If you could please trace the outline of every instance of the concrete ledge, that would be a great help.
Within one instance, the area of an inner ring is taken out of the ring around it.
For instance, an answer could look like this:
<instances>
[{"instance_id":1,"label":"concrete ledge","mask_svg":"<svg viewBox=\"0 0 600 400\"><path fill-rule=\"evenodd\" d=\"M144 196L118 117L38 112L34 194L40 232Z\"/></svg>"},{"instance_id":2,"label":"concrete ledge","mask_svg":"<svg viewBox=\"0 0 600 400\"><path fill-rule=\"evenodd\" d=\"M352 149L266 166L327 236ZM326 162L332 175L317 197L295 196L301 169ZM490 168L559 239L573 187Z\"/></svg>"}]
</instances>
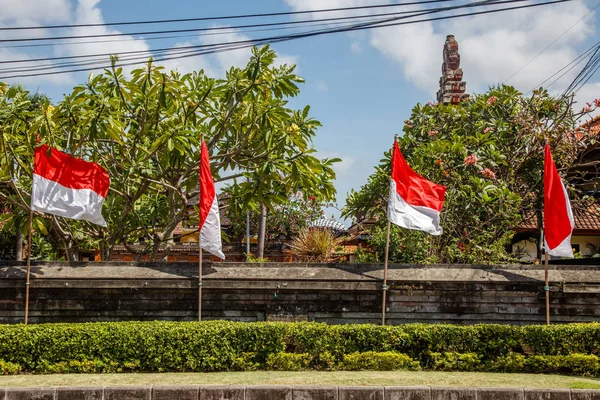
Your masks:
<instances>
[{"instance_id":1,"label":"concrete ledge","mask_svg":"<svg viewBox=\"0 0 600 400\"><path fill-rule=\"evenodd\" d=\"M431 400L431 389L428 387L384 387L384 400Z\"/></svg>"},{"instance_id":2,"label":"concrete ledge","mask_svg":"<svg viewBox=\"0 0 600 400\"><path fill-rule=\"evenodd\" d=\"M477 400L524 400L524 389L520 388L476 388L477 394Z\"/></svg>"},{"instance_id":3,"label":"concrete ledge","mask_svg":"<svg viewBox=\"0 0 600 400\"><path fill-rule=\"evenodd\" d=\"M245 400L292 400L292 386L246 386L246 391Z\"/></svg>"},{"instance_id":4,"label":"concrete ledge","mask_svg":"<svg viewBox=\"0 0 600 400\"><path fill-rule=\"evenodd\" d=\"M170 400L174 399L183 400L199 400L199 386L154 386L152 392L152 400Z\"/></svg>"},{"instance_id":5,"label":"concrete ledge","mask_svg":"<svg viewBox=\"0 0 600 400\"><path fill-rule=\"evenodd\" d=\"M300 386L292 388L292 400L338 400L338 388L333 386ZM588 399L591 400L597 400L595 399ZM589 400L587 399L581 399L584 400Z\"/></svg>"},{"instance_id":6,"label":"concrete ledge","mask_svg":"<svg viewBox=\"0 0 600 400\"><path fill-rule=\"evenodd\" d=\"M5 400L54 400L56 389L54 388L6 388Z\"/></svg>"},{"instance_id":7,"label":"concrete ledge","mask_svg":"<svg viewBox=\"0 0 600 400\"><path fill-rule=\"evenodd\" d=\"M572 389L571 392L571 400L600 400L600 390L596 390L576 389Z\"/></svg>"},{"instance_id":8,"label":"concrete ledge","mask_svg":"<svg viewBox=\"0 0 600 400\"><path fill-rule=\"evenodd\" d=\"M373 387L368 386L364 387L338 387L338 400L383 400L384 394L384 387Z\"/></svg>"},{"instance_id":9,"label":"concrete ledge","mask_svg":"<svg viewBox=\"0 0 600 400\"><path fill-rule=\"evenodd\" d=\"M571 390L567 389L525 389L525 400L571 400Z\"/></svg>"},{"instance_id":10,"label":"concrete ledge","mask_svg":"<svg viewBox=\"0 0 600 400\"><path fill-rule=\"evenodd\" d=\"M103 400L104 392L104 387L57 387L55 400Z\"/></svg>"},{"instance_id":11,"label":"concrete ledge","mask_svg":"<svg viewBox=\"0 0 600 400\"><path fill-rule=\"evenodd\" d=\"M201 386L199 390L199 398L203 400L219 400L223 399L232 400L245 400L245 386Z\"/></svg>"},{"instance_id":12,"label":"concrete ledge","mask_svg":"<svg viewBox=\"0 0 600 400\"><path fill-rule=\"evenodd\" d=\"M353 387L319 386L194 386L131 386L109 387L50 387L28 388L0 388L0 400L163 400L167 399L200 400L353 400L600 400L600 390L558 389L487 388L457 387L389 387L373 386Z\"/></svg>"},{"instance_id":13,"label":"concrete ledge","mask_svg":"<svg viewBox=\"0 0 600 400\"><path fill-rule=\"evenodd\" d=\"M477 400L477 392L476 388L466 387L431 387L431 400Z\"/></svg>"},{"instance_id":14,"label":"concrete ledge","mask_svg":"<svg viewBox=\"0 0 600 400\"><path fill-rule=\"evenodd\" d=\"M152 386L123 386L119 387L104 387L104 400L151 400L152 398Z\"/></svg>"}]
</instances>

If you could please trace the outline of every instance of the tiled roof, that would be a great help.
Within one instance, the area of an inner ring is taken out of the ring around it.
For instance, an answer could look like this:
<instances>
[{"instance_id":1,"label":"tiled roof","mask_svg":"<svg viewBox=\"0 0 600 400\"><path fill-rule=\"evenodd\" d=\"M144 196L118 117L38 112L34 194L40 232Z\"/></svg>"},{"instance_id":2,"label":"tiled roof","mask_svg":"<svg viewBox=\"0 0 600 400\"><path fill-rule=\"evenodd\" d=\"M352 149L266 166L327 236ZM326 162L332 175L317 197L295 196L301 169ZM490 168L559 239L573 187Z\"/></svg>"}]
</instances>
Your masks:
<instances>
[{"instance_id":1,"label":"tiled roof","mask_svg":"<svg viewBox=\"0 0 600 400\"><path fill-rule=\"evenodd\" d=\"M600 232L600 205L594 204L585 209L573 207L573 213L575 225L574 230L584 230L588 231L593 230ZM537 216L533 213L524 219L523 222L517 228L521 230L532 230L537 228Z\"/></svg>"}]
</instances>

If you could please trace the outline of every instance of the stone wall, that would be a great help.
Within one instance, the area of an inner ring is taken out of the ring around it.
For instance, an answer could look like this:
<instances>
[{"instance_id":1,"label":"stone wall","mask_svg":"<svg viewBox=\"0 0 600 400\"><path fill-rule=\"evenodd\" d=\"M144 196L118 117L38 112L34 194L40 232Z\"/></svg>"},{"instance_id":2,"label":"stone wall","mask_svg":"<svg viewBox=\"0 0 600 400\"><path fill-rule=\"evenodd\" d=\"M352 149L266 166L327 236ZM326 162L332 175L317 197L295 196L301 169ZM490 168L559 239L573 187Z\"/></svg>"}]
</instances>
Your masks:
<instances>
[{"instance_id":1,"label":"stone wall","mask_svg":"<svg viewBox=\"0 0 600 400\"><path fill-rule=\"evenodd\" d=\"M135 400L169 400L173 399L186 400L217 400L221 399L238 400L385 400L544 400L597 400L600 396L600 390L562 389L483 388L457 387L392 387L370 386L359 387L309 386L131 386L127 387L60 387L38 388L0 388L0 400L73 400L78 399Z\"/></svg>"},{"instance_id":2,"label":"stone wall","mask_svg":"<svg viewBox=\"0 0 600 400\"><path fill-rule=\"evenodd\" d=\"M203 273L203 319L224 319L240 321L315 321L333 323L381 323L382 266L364 264L300 264L278 263L253 264L237 263L205 263ZM198 301L198 268L196 264L186 263L81 262L77 263L39 263L32 266L30 298L30 323L138 320L196 320ZM410 265L391 265L388 275L390 289L388 293L387 323L429 322L466 324L483 323L528 324L545 322L544 271L542 266ZM596 321L600 319L600 266L563 265L550 267L551 305L552 321L558 323ZM19 323L23 321L25 292L25 264L0 262L0 323Z\"/></svg>"}]
</instances>

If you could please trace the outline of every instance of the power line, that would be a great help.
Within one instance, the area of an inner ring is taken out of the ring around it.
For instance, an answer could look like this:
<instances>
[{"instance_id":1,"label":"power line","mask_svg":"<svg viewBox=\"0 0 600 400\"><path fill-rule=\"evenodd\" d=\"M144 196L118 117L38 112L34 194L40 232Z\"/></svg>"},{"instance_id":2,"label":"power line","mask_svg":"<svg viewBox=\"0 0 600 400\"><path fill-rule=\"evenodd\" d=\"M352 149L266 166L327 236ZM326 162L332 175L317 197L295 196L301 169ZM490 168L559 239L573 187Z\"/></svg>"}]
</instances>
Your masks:
<instances>
[{"instance_id":1,"label":"power line","mask_svg":"<svg viewBox=\"0 0 600 400\"><path fill-rule=\"evenodd\" d=\"M548 49L575 27L577 25L591 14L600 4L598 2L595 7L594 7L586 14L574 24L565 31L553 41L549 44L535 56L529 61L514 73L508 78L502 82L503 84L507 82L516 75L529 65Z\"/></svg>"},{"instance_id":2,"label":"power line","mask_svg":"<svg viewBox=\"0 0 600 400\"><path fill-rule=\"evenodd\" d=\"M69 59L73 59L97 57L108 57L116 53L101 53L99 54L92 54L69 56L50 57L33 59L24 59L0 61L0 64L4 64L27 63L45 61L55 61ZM191 45L187 46L182 46L166 48L161 48L153 50L139 50L120 52L119 55L136 54L142 54L167 52L169 51L183 49L196 49L205 47L210 45ZM473 5L494 3L501 0L488 0L486 1L473 3L465 5L462 5L415 11L413 11L414 16L421 15L425 13L454 10L455 9L469 7ZM380 22L390 21L396 18L382 19ZM512 0L515 1L528 1L526 0ZM239 42L231 42L234 43L241 43Z\"/></svg>"},{"instance_id":3,"label":"power line","mask_svg":"<svg viewBox=\"0 0 600 400\"><path fill-rule=\"evenodd\" d=\"M548 88L551 86L564 76L567 73L584 60L590 54L597 48L600 46L600 41L589 48L581 54L550 76L527 92L527 93L531 93L536 89L544 85L544 84L563 71L566 71L559 76L546 87Z\"/></svg>"},{"instance_id":4,"label":"power line","mask_svg":"<svg viewBox=\"0 0 600 400\"><path fill-rule=\"evenodd\" d=\"M277 27L289 25L293 25L314 24L322 22L341 21L349 21L354 19L371 18L398 15L433 10L437 9L417 9L419 10L401 11L373 14L368 14L328 18L278 22L250 24L233 26L224 26L197 28L181 29L157 31L129 32L110 33L104 34L81 35L69 36L45 37L22 38L10 39L0 39L2 43L13 42L39 41L54 40L62 40L83 39L109 37L117 37L121 36L167 34L193 32L222 31L229 31L234 30L239 31L250 28ZM452 0L442 0L445 1L454 1ZM91 44L96 42L87 42Z\"/></svg>"},{"instance_id":5,"label":"power line","mask_svg":"<svg viewBox=\"0 0 600 400\"><path fill-rule=\"evenodd\" d=\"M8 64L27 63L49 61L55 61L71 59L93 58L104 57L110 57L116 53L98 53L96 54L91 54L67 56L50 57L30 59L4 60L0 62L0 64ZM424 14L443 11L449 11L461 8L465 8L482 5L493 5L527 1L529 0L510 0L506 1L494 0L487 0L468 4L425 10L421 13L416 12L412 17ZM119 52L119 56L133 54L152 54L174 51L172 50L195 49L200 49L212 45L190 45L188 46L181 46L165 48L161 48L152 50L135 50ZM399 17L381 20L377 22L387 22L399 19L409 18L407 17ZM251 43L255 40L240 41L228 42L233 44L246 43ZM344 29L325 31L327 33L334 33L347 31ZM283 37L303 37L304 33L299 33L294 35L282 36ZM363 25L360 24L351 26L351 29L356 29ZM369 25L373 24L373 21L366 24ZM279 37L271 37L270 39L275 39ZM541 3L542 6L547 3ZM319 34L324 31L318 31ZM312 34L316 32L308 32Z\"/></svg>"},{"instance_id":6,"label":"power line","mask_svg":"<svg viewBox=\"0 0 600 400\"><path fill-rule=\"evenodd\" d=\"M21 30L49 29L91 27L96 27L151 24L209 21L265 17L272 17L298 15L312 13L319 13L358 10L368 9L401 7L409 5L418 5L452 1L454 0L426 0L412 2L391 4L379 4L373 5L345 7L324 9L295 11L287 12L265 13L208 17L187 18L158 20L129 21L89 24L54 25L42 26L8 27L0 27L0 31Z\"/></svg>"},{"instance_id":7,"label":"power line","mask_svg":"<svg viewBox=\"0 0 600 400\"><path fill-rule=\"evenodd\" d=\"M210 46L214 46L217 48L170 57L168 55L162 58L157 58L156 61L162 61L215 53L270 43L276 43L303 38L327 34L377 28L403 25L442 20L513 10L567 2L572 0L555 0L546 2L526 5L459 14L411 21L386 23L378 22L371 22L359 24L349 27L335 29L323 30L291 35L225 43L200 46L187 46L192 48L196 48ZM104 65L51 72L46 72L30 74L20 74L1 77L2 79L60 74L64 73L88 71L103 68L108 68L112 65ZM518 2L524 0L512 0L500 2L493 2L487 1L459 6L452 8L471 7L476 4L498 5L508 3ZM140 64L148 61L141 61L125 63L119 63L118 67ZM390 18L386 22L415 17L413 16Z\"/></svg>"}]
</instances>

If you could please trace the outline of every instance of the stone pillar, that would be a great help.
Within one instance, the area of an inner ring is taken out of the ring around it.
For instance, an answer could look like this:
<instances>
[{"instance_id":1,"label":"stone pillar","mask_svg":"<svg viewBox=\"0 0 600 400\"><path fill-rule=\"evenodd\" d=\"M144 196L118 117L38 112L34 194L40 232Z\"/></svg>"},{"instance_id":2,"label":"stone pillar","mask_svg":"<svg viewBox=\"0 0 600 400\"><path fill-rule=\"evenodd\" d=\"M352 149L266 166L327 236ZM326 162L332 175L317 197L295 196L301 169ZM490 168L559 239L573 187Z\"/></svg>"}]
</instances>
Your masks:
<instances>
[{"instance_id":1,"label":"stone pillar","mask_svg":"<svg viewBox=\"0 0 600 400\"><path fill-rule=\"evenodd\" d=\"M458 44L453 35L448 35L445 42L443 52L442 76L440 79L440 88L437 94L437 102L445 104L457 104L468 99L469 95L465 93L466 89L466 82L462 82L463 72L460 66L460 55L458 51Z\"/></svg>"}]
</instances>

